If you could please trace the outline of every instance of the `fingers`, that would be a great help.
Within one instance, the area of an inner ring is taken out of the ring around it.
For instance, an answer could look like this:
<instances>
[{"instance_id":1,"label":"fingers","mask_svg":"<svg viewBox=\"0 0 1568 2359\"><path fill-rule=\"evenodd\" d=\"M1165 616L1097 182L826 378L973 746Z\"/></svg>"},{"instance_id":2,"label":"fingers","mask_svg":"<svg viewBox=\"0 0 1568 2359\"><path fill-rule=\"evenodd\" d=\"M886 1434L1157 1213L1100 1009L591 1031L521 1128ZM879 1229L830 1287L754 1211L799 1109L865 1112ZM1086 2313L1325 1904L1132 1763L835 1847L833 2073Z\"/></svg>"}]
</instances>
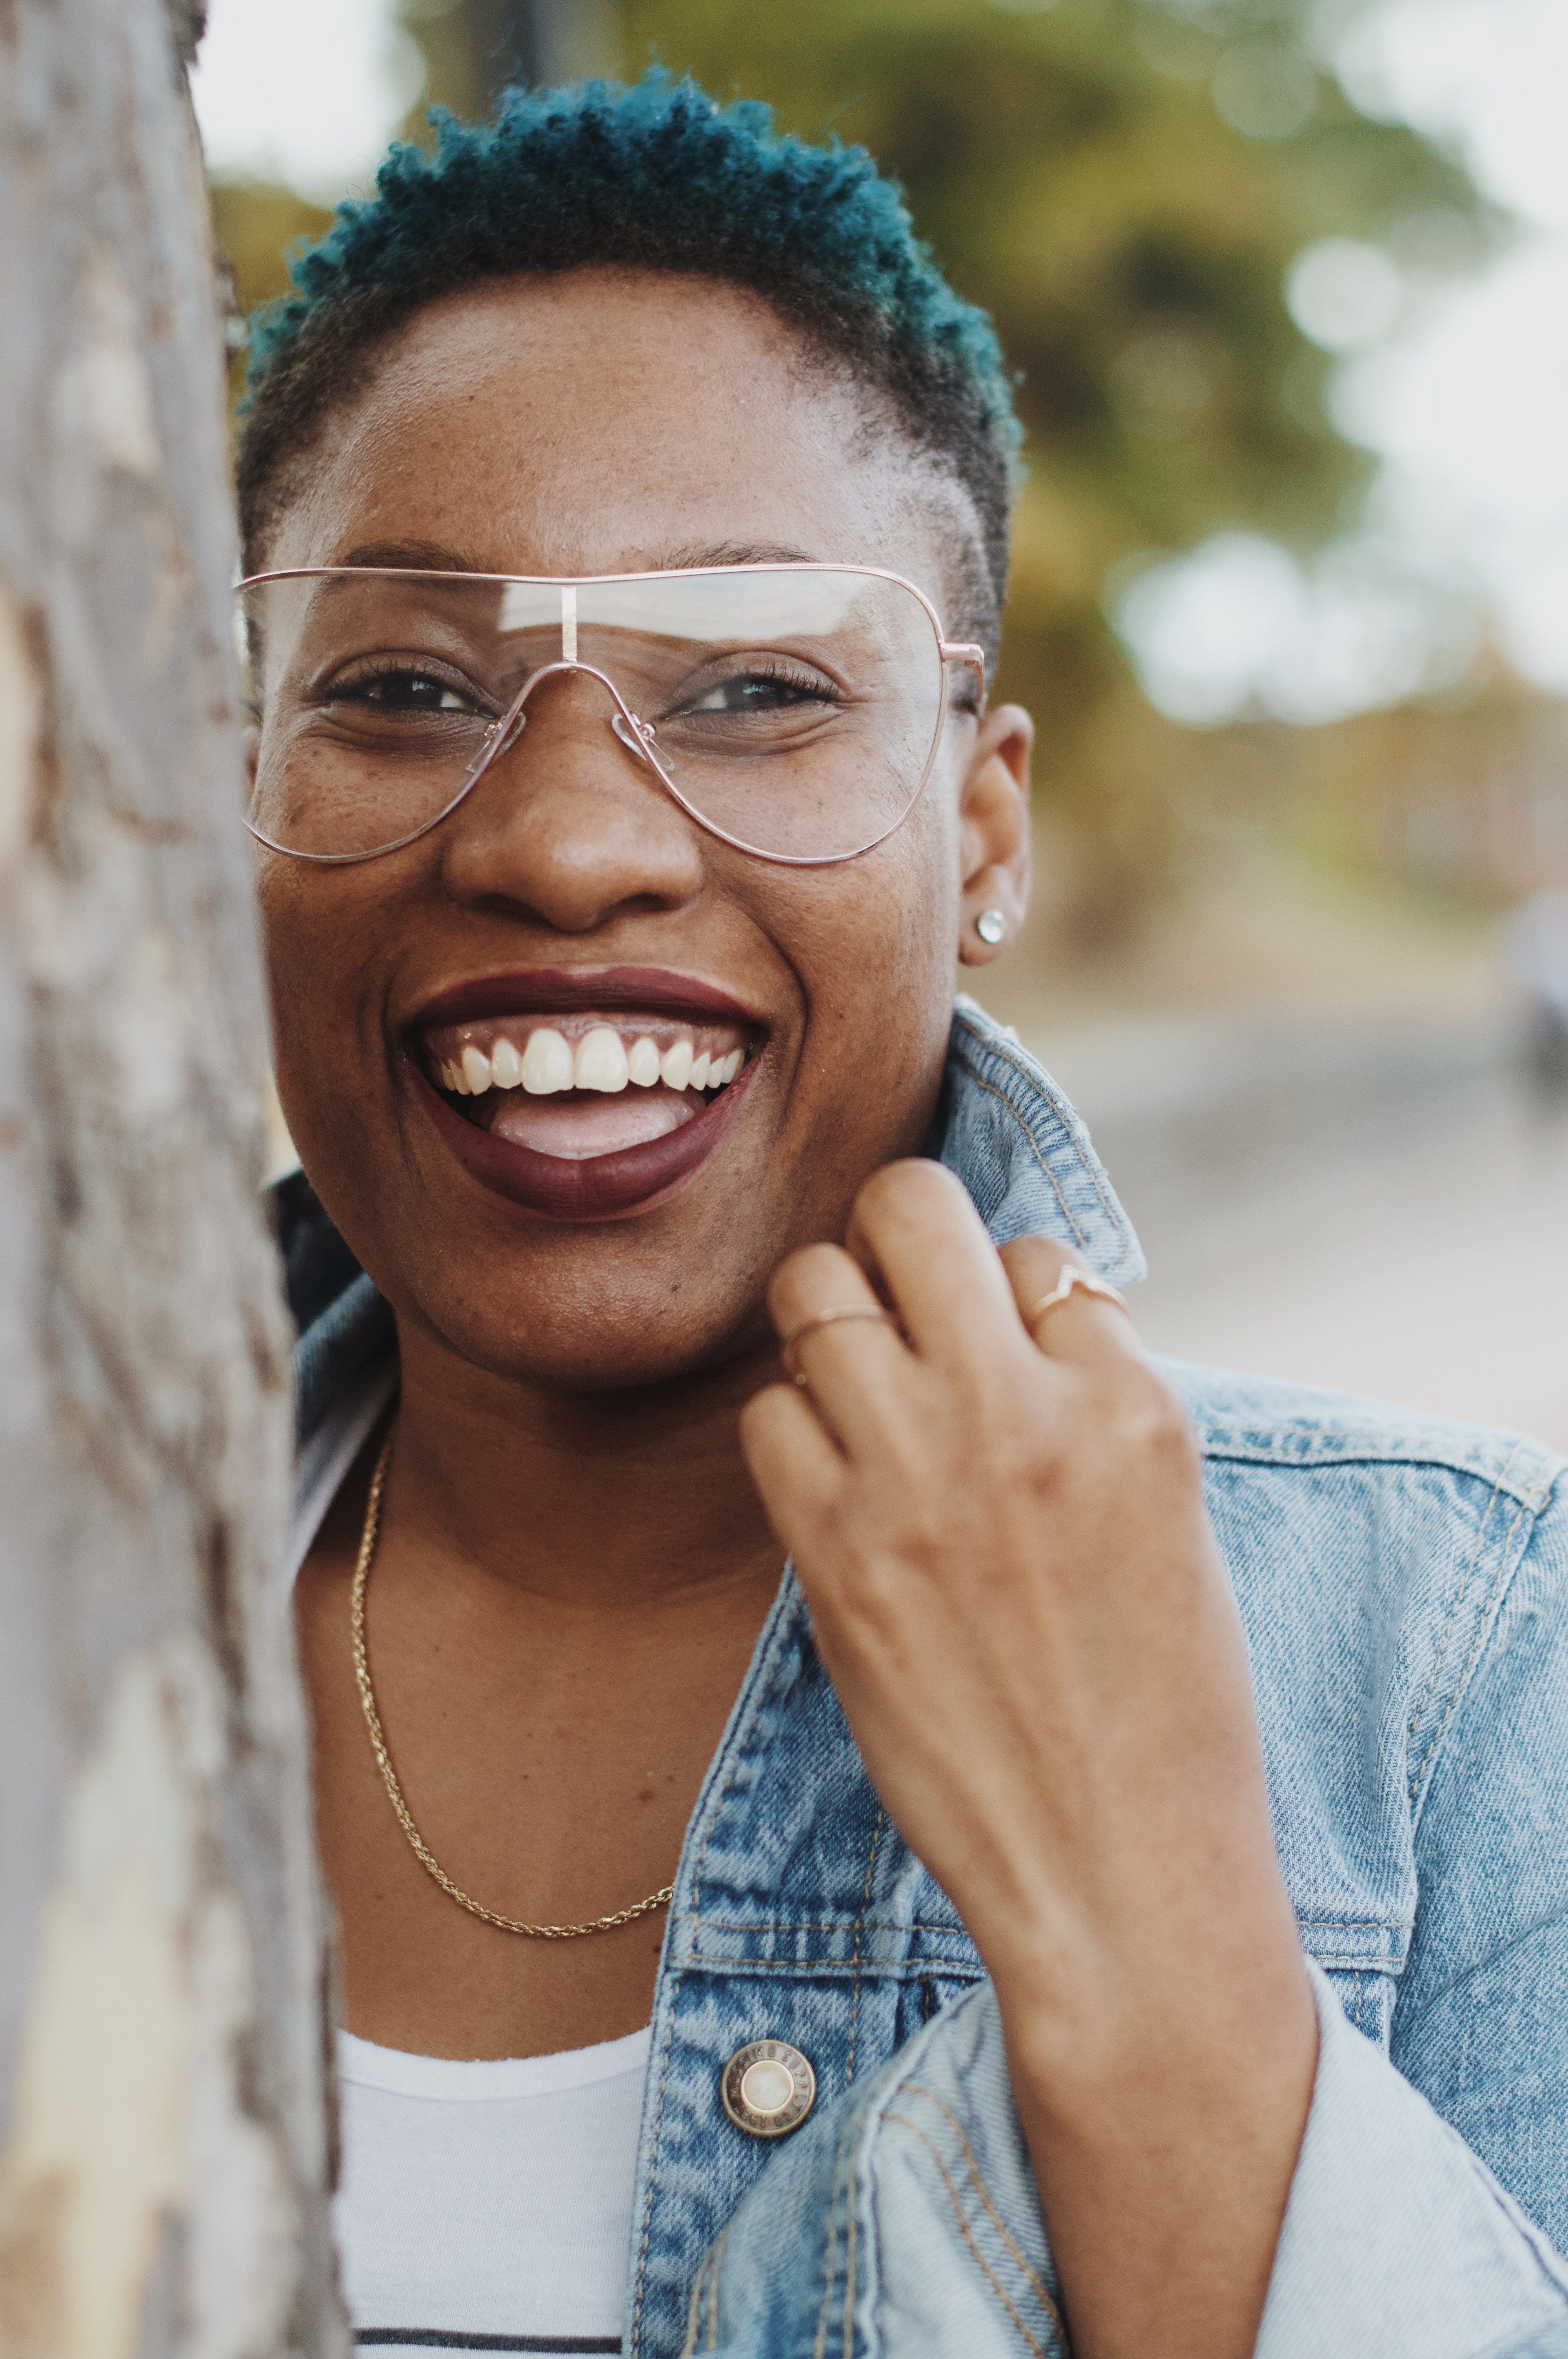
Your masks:
<instances>
[{"instance_id":1,"label":"fingers","mask_svg":"<svg viewBox=\"0 0 1568 2359\"><path fill-rule=\"evenodd\" d=\"M922 1158L884 1167L869 1180L857 1200L846 1241L848 1252L879 1280L919 1358L979 1376L1017 1348L1018 1321L1009 1286L985 1227L962 1185L938 1164Z\"/></svg>"},{"instance_id":2,"label":"fingers","mask_svg":"<svg viewBox=\"0 0 1568 2359\"><path fill-rule=\"evenodd\" d=\"M1000 1248L999 1258L1011 1289L1019 1315L1036 1347L1052 1359L1085 1365L1145 1358L1130 1315L1116 1303L1080 1286L1047 1309L1042 1307L1058 1285L1065 1267L1088 1268L1083 1258L1054 1239L1036 1235L1014 1241Z\"/></svg>"},{"instance_id":3,"label":"fingers","mask_svg":"<svg viewBox=\"0 0 1568 2359\"><path fill-rule=\"evenodd\" d=\"M1147 1364L1130 1319L1118 1305L1080 1287L1046 1309L1065 1268L1087 1265L1054 1240L1033 1236L996 1250L963 1188L938 1166L923 1159L883 1168L860 1191L844 1250L826 1245L804 1248L780 1266L770 1290L770 1305L792 1375L803 1380L810 1397L795 1403L827 1442L853 1457L885 1446L891 1427L908 1425L898 1399L918 1367L956 1376L974 1399L994 1397L996 1385L1015 1386L1027 1357L1063 1364ZM891 1303L897 1323L879 1314ZM806 1431L793 1419L784 1431Z\"/></svg>"},{"instance_id":4,"label":"fingers","mask_svg":"<svg viewBox=\"0 0 1568 2359\"><path fill-rule=\"evenodd\" d=\"M826 1512L837 1497L844 1478L844 1462L804 1394L792 1386L773 1384L752 1397L741 1415L741 1439L747 1462L774 1533L790 1556L811 1562L814 1552L812 1543Z\"/></svg>"},{"instance_id":5,"label":"fingers","mask_svg":"<svg viewBox=\"0 0 1568 2359\"><path fill-rule=\"evenodd\" d=\"M881 1418L890 1382L894 1382L911 1355L892 1318L885 1313L859 1264L838 1247L823 1245L800 1249L780 1266L770 1289L770 1309L785 1351L787 1373L802 1379L832 1431L851 1451L865 1442ZM823 1318L821 1314L846 1311L878 1315Z\"/></svg>"}]
</instances>

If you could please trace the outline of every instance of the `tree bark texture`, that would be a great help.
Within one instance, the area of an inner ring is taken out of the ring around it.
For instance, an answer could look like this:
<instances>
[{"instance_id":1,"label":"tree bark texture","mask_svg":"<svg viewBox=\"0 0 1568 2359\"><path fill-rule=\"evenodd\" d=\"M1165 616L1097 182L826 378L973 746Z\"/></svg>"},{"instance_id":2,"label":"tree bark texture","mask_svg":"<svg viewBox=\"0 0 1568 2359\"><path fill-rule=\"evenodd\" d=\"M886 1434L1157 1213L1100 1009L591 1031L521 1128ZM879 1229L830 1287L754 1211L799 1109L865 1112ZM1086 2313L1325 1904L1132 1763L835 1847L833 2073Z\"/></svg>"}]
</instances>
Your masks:
<instances>
[{"instance_id":1,"label":"tree bark texture","mask_svg":"<svg viewBox=\"0 0 1568 2359\"><path fill-rule=\"evenodd\" d=\"M327 2227L321 1912L310 1827L305 1736L280 1571L289 1415L287 1321L260 1204L265 1019L240 803L239 699L227 594L234 548L224 450L222 347L205 192L178 50L199 19L187 0L0 0L0 2352L5 2359L255 2359L345 2351Z\"/></svg>"}]
</instances>

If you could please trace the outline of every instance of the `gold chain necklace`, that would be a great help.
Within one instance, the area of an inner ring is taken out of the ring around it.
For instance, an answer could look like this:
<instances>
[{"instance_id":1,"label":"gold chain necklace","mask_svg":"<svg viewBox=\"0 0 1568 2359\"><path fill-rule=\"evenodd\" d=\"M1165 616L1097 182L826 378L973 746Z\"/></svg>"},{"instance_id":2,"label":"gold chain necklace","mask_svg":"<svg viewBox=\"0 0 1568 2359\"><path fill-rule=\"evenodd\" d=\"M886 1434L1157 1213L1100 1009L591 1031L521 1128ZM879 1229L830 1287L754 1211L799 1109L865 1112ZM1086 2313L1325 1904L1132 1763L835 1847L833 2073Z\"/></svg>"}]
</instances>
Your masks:
<instances>
[{"instance_id":1,"label":"gold chain necklace","mask_svg":"<svg viewBox=\"0 0 1568 2359\"><path fill-rule=\"evenodd\" d=\"M395 1437L395 1421L386 1435L373 1477L352 1588L351 1625L354 1669L373 1748L392 1807L414 1853L431 1877L460 1906L490 1925L516 1935L546 1940L561 1940L617 1929L670 1904L675 1887L665 1886L629 1908L583 1923L560 1925L527 1923L493 1912L463 1891L440 1866L420 1835L407 1806L392 1763L374 1698L367 1658L364 1625L364 1597L378 1539L383 1498Z\"/></svg>"}]
</instances>

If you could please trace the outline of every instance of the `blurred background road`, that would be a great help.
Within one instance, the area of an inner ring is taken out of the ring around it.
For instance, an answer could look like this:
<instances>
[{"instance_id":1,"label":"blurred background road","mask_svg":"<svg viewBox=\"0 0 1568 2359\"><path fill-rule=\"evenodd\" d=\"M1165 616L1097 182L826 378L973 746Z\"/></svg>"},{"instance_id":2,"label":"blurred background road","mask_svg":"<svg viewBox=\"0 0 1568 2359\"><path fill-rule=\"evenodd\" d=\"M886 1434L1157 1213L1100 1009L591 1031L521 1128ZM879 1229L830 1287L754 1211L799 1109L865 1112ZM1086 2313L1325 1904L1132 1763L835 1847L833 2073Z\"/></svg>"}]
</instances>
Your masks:
<instances>
[{"instance_id":1,"label":"blurred background road","mask_svg":"<svg viewBox=\"0 0 1568 2359\"><path fill-rule=\"evenodd\" d=\"M1028 440L1000 690L1037 713L1037 907L1026 937L978 991L1043 1057L1084 1111L1150 1254L1139 1321L1159 1348L1528 1428L1568 1448L1568 0L212 0L194 89L233 288L236 390L250 306L284 289L287 251L370 181L390 136L428 139L431 103L480 114L504 83L689 68L715 95L764 99L787 130L865 143L905 184L917 223L963 292L990 308L1016 368Z\"/></svg>"},{"instance_id":2,"label":"blurred background road","mask_svg":"<svg viewBox=\"0 0 1568 2359\"><path fill-rule=\"evenodd\" d=\"M1442 1414L1521 1428L1568 1448L1568 1110L1538 1100L1488 1040L1360 1027L1252 1026L1224 1016L1136 1023L1041 1038L1039 1046L1085 1114L1145 1246L1152 1275L1132 1299L1139 1327L1152 1348L1175 1355L1407 1402Z\"/></svg>"},{"instance_id":3,"label":"blurred background road","mask_svg":"<svg viewBox=\"0 0 1568 2359\"><path fill-rule=\"evenodd\" d=\"M1163 1148L1119 1157L1114 1135L1108 1140L1154 1273L1134 1303L1141 1328L1152 1347L1182 1356L1404 1401L1448 1415L1522 1428L1568 1450L1564 1337L1568 1335L1568 1117L1541 1115L1523 1103L1512 1078L1496 1072L1332 1120L1325 1136L1299 1139L1208 1174L1203 1188L1170 1190Z\"/></svg>"},{"instance_id":4,"label":"blurred background road","mask_svg":"<svg viewBox=\"0 0 1568 2359\"><path fill-rule=\"evenodd\" d=\"M980 981L983 1001L1020 1030L1084 1114L1146 1250L1151 1276L1131 1296L1135 1318L1152 1348L1174 1355L1406 1402L1444 1415L1523 1429L1568 1450L1568 1091L1533 1068L1520 1001L1494 927L1467 926L1254 860L1223 870L1148 927L1111 979L1095 969L1053 990L1025 961Z\"/></svg>"}]
</instances>

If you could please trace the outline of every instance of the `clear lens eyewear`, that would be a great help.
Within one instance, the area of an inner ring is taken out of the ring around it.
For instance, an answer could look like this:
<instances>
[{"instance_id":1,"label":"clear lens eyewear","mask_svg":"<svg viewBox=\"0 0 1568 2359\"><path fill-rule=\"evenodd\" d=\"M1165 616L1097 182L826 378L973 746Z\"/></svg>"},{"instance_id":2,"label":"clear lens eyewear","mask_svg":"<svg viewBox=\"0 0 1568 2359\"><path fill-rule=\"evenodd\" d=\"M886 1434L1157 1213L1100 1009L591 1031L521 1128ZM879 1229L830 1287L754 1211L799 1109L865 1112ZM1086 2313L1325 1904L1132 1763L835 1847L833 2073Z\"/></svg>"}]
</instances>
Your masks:
<instances>
[{"instance_id":1,"label":"clear lens eyewear","mask_svg":"<svg viewBox=\"0 0 1568 2359\"><path fill-rule=\"evenodd\" d=\"M840 567L781 563L557 581L352 567L260 575L239 586L243 647L261 742L247 825L261 842L295 857L343 864L398 849L433 828L520 742L540 683L570 673L593 679L621 748L711 834L764 860L821 865L855 857L891 835L916 802L935 760L948 701L949 665L966 665L984 689L983 650L945 641L935 611L914 586L890 573Z\"/></svg>"}]
</instances>

